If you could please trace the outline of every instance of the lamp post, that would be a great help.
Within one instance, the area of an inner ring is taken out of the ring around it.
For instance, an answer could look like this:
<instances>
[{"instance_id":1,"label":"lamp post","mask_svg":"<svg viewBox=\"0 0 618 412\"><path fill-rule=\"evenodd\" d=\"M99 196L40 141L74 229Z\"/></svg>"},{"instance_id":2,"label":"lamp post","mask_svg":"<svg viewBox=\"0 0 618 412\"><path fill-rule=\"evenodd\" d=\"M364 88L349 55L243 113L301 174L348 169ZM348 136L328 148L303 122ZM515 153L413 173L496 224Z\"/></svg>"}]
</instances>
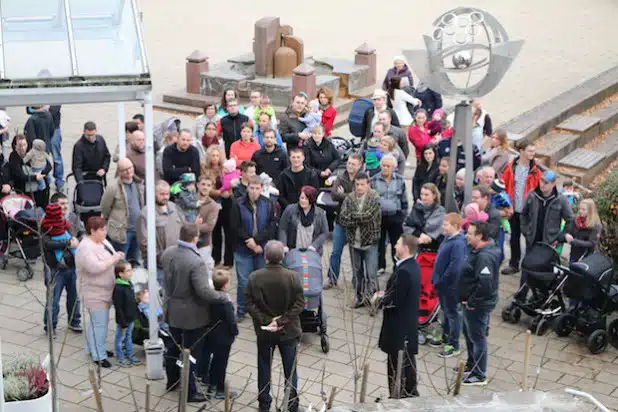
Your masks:
<instances>
[{"instance_id":1,"label":"lamp post","mask_svg":"<svg viewBox=\"0 0 618 412\"><path fill-rule=\"evenodd\" d=\"M466 173L464 203L470 203L473 180L472 113L470 100L486 95L498 85L523 45L523 40L510 41L504 27L490 14L480 9L467 7L458 7L443 14L434 21L431 35L423 36L426 50L403 50L404 55L421 80L430 88L444 95L460 100L455 109L454 132L451 140L449 169L446 192L446 207L449 212L457 211L454 194L458 146L463 145Z\"/></svg>"}]
</instances>

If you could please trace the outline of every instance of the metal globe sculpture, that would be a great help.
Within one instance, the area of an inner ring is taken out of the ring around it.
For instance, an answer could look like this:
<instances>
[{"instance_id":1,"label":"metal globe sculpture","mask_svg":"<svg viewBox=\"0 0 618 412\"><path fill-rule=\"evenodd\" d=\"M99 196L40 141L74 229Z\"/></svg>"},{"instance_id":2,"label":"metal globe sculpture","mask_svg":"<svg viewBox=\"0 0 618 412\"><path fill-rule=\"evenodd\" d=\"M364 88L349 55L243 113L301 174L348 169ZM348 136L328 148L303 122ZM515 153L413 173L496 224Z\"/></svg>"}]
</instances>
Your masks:
<instances>
[{"instance_id":1,"label":"metal globe sculpture","mask_svg":"<svg viewBox=\"0 0 618 412\"><path fill-rule=\"evenodd\" d=\"M459 7L443 14L434 21L431 34L423 36L427 50L404 50L403 53L412 69L431 88L447 96L464 99L484 96L494 89L501 80L522 47L524 41L510 41L504 28L491 14L479 9L467 7Z\"/></svg>"}]
</instances>

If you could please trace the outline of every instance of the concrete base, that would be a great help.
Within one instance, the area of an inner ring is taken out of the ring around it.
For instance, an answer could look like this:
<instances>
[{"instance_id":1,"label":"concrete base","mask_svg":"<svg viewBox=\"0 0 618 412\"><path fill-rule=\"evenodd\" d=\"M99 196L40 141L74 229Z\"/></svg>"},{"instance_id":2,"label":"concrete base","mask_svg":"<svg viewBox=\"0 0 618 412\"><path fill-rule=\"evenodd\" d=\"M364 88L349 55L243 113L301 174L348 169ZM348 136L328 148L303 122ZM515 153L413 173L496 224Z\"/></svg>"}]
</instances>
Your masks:
<instances>
[{"instance_id":1,"label":"concrete base","mask_svg":"<svg viewBox=\"0 0 618 412\"><path fill-rule=\"evenodd\" d=\"M277 78L260 77L248 81L248 85L249 89L259 89L269 96L272 105L277 106L288 106L291 100L292 82L292 77L286 78ZM338 97L339 83L340 80L338 76L326 75L318 75L316 78L316 86L318 90L321 87L329 87ZM315 96L309 96L310 100Z\"/></svg>"}]
</instances>

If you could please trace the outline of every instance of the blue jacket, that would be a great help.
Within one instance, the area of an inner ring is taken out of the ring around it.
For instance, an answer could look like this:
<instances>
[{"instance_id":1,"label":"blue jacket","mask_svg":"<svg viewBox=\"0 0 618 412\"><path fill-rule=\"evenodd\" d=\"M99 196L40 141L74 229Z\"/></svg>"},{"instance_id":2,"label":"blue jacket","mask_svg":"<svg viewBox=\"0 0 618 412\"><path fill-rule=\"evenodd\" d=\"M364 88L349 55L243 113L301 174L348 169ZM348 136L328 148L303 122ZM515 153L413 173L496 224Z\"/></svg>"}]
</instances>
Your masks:
<instances>
[{"instance_id":1,"label":"blue jacket","mask_svg":"<svg viewBox=\"0 0 618 412\"><path fill-rule=\"evenodd\" d=\"M461 269L466 261L468 250L465 238L460 232L454 236L449 237L444 239L440 245L435 262L434 268L431 279L433 284L437 289L454 291L457 290Z\"/></svg>"},{"instance_id":2,"label":"blue jacket","mask_svg":"<svg viewBox=\"0 0 618 412\"><path fill-rule=\"evenodd\" d=\"M259 127L256 127L254 131L254 135L257 139L258 142L263 149L264 146L263 138L264 132L259 129ZM276 138L276 145L285 149L282 138L278 130L275 130Z\"/></svg>"},{"instance_id":3,"label":"blue jacket","mask_svg":"<svg viewBox=\"0 0 618 412\"><path fill-rule=\"evenodd\" d=\"M255 204L257 220L257 233L253 236L254 220L254 207L249 200L248 194L234 201L232 210L231 223L231 233L236 234L236 243L235 252L247 255L254 253L244 245L246 240L252 238L263 248L269 239L277 239L277 218L276 209L274 203L265 197L260 196Z\"/></svg>"}]
</instances>

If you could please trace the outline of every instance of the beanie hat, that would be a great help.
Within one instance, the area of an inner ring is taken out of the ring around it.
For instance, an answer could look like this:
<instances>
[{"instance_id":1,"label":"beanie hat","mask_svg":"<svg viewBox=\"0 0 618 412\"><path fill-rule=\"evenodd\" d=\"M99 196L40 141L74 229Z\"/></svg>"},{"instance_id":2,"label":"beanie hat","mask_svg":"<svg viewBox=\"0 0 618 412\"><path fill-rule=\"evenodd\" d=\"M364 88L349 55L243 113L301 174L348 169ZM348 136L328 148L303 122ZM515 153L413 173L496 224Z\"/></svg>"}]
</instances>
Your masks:
<instances>
[{"instance_id":1,"label":"beanie hat","mask_svg":"<svg viewBox=\"0 0 618 412\"><path fill-rule=\"evenodd\" d=\"M45 209L45 215L42 221L41 226L44 231L51 236L58 236L64 234L71 226L69 222L65 218L63 213L62 208L59 204L52 203L47 205Z\"/></svg>"},{"instance_id":2,"label":"beanie hat","mask_svg":"<svg viewBox=\"0 0 618 412\"><path fill-rule=\"evenodd\" d=\"M490 189L496 193L500 193L504 191L505 191L505 184L503 180L501 179L494 179L490 185Z\"/></svg>"},{"instance_id":3,"label":"beanie hat","mask_svg":"<svg viewBox=\"0 0 618 412\"><path fill-rule=\"evenodd\" d=\"M196 178L194 173L185 173L180 176L183 185L195 184L194 183L196 182Z\"/></svg>"},{"instance_id":4,"label":"beanie hat","mask_svg":"<svg viewBox=\"0 0 618 412\"><path fill-rule=\"evenodd\" d=\"M223 168L225 172L229 173L233 172L236 168L236 161L232 158L227 160L223 163Z\"/></svg>"}]
</instances>

